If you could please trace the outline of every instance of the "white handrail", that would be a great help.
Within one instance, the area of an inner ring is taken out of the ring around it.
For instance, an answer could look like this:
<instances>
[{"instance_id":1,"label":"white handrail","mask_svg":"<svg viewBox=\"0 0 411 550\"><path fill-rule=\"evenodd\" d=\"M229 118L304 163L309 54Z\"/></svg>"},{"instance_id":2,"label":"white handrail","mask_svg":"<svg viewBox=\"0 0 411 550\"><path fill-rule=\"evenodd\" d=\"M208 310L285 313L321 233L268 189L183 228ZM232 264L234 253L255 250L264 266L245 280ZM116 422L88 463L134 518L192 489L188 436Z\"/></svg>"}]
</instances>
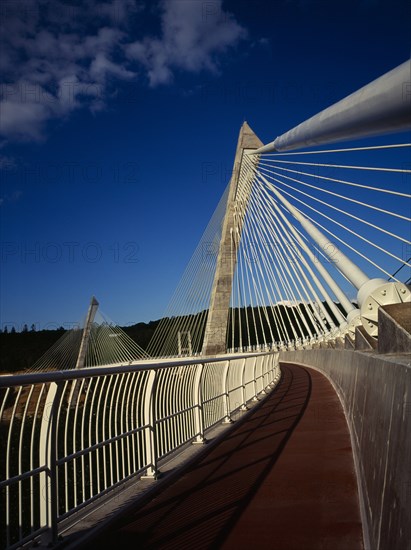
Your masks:
<instances>
[{"instance_id":1,"label":"white handrail","mask_svg":"<svg viewBox=\"0 0 411 550\"><path fill-rule=\"evenodd\" d=\"M47 530L53 541L57 540L63 520L86 507L92 509L93 503L129 479L144 476L157 479L159 460L190 442L203 443L207 430L218 422L229 421L234 411L246 409L246 401L253 400L280 379L278 353L252 353L205 358L168 360L164 362L144 362L126 365L0 377L0 418L5 446L0 456L0 490L3 519L0 538L7 541L7 548L16 548ZM260 369L254 368L259 361Z\"/></svg>"}]
</instances>

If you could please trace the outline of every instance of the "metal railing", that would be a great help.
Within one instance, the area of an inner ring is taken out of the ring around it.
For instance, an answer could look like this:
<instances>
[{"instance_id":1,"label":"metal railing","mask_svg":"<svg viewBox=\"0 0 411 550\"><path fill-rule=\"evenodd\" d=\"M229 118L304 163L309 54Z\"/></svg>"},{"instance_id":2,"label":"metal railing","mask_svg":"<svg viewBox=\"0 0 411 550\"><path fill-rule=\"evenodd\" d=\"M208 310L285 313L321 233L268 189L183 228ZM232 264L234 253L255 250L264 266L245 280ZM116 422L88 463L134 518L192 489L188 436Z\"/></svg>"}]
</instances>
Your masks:
<instances>
[{"instance_id":1,"label":"metal railing","mask_svg":"<svg viewBox=\"0 0 411 550\"><path fill-rule=\"evenodd\" d=\"M233 412L246 407L248 401L254 399L268 387L279 380L278 353L260 353L208 359L175 360L161 363L147 362L132 365L112 366L26 375L0 377L0 431L1 457L0 506L1 512L0 538L2 548L15 548L45 532L56 542L63 521L112 491L128 480L145 475L156 479L159 460L189 442L202 442L208 429L220 421L229 421Z\"/></svg>"}]
</instances>

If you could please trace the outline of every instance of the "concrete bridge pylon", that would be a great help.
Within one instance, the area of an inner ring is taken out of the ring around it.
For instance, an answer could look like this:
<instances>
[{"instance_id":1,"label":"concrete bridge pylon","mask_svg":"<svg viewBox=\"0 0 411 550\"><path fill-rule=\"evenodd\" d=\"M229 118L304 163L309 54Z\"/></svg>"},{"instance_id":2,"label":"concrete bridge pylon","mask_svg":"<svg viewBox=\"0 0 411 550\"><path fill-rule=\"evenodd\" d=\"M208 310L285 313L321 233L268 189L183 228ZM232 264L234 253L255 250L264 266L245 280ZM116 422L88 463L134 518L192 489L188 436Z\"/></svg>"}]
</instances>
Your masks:
<instances>
[{"instance_id":1,"label":"concrete bridge pylon","mask_svg":"<svg viewBox=\"0 0 411 550\"><path fill-rule=\"evenodd\" d=\"M228 196L220 243L214 280L211 294L209 310L205 331L202 353L206 356L210 356L226 352L226 342L230 302L233 278L237 262L237 253L242 227L242 221L235 217L235 203L237 196L240 175L244 167L242 163L243 155L253 150L260 148L263 144L250 127L245 121L240 130ZM252 159L257 163L259 158L256 154ZM242 200L247 200L243 193Z\"/></svg>"}]
</instances>

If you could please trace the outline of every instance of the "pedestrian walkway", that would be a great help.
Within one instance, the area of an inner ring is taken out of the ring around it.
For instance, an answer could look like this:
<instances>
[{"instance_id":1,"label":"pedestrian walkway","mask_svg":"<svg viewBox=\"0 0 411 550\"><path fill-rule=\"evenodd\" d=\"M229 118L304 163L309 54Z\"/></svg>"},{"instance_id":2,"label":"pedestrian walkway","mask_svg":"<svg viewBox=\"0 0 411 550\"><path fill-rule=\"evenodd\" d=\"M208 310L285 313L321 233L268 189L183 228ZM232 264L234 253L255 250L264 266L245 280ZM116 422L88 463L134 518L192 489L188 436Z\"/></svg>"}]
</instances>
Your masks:
<instances>
[{"instance_id":1,"label":"pedestrian walkway","mask_svg":"<svg viewBox=\"0 0 411 550\"><path fill-rule=\"evenodd\" d=\"M94 548L183 549L221 548L228 549L250 548L284 550L357 550L363 548L362 528L359 509L358 493L349 434L342 408L336 393L326 378L315 370L296 365L284 364L282 368L282 379L276 389L244 419L236 423L223 441L201 455L198 461L189 467L178 480L147 504L128 513L92 542Z\"/></svg>"}]
</instances>

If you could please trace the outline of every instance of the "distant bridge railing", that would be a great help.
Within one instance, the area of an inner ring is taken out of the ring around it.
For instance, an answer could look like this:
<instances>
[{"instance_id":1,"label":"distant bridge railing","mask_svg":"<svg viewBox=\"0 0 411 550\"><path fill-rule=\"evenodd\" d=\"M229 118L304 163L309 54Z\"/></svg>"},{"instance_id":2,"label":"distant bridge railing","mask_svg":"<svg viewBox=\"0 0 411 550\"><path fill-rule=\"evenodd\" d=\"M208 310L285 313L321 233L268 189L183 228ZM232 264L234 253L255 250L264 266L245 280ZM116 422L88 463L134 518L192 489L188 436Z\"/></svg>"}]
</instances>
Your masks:
<instances>
[{"instance_id":1,"label":"distant bridge railing","mask_svg":"<svg viewBox=\"0 0 411 550\"><path fill-rule=\"evenodd\" d=\"M1 460L0 502L1 514L0 538L3 548L15 548L47 531L56 542L63 521L132 478L146 476L157 478L159 460L189 442L203 442L208 429L220 421L229 421L234 411L242 408L280 378L277 353L253 354L161 362L152 362L15 376L0 376L0 428Z\"/></svg>"}]
</instances>

